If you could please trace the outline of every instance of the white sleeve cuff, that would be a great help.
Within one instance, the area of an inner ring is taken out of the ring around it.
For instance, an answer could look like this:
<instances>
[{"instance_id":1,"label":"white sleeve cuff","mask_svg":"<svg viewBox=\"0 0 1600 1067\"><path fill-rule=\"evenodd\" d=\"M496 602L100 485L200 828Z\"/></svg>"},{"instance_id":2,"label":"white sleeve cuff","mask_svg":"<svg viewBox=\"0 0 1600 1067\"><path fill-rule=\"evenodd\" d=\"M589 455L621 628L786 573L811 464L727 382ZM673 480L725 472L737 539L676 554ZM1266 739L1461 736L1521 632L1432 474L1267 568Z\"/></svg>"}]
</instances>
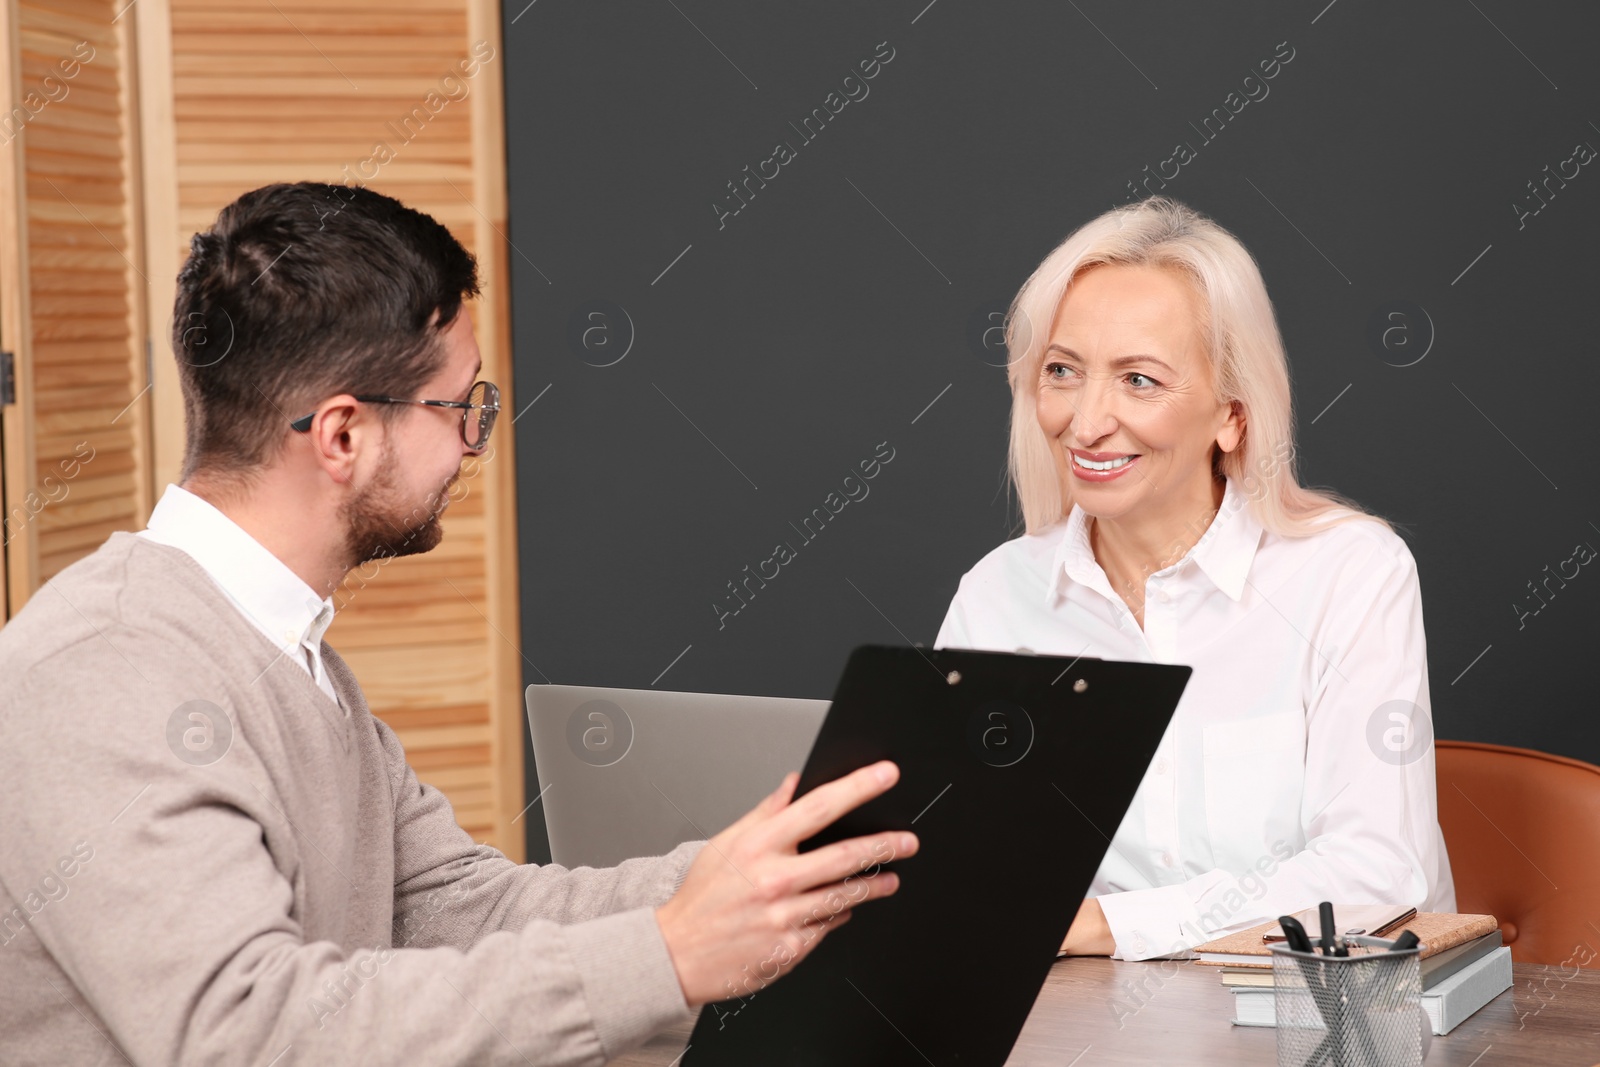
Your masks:
<instances>
[{"instance_id":1,"label":"white sleeve cuff","mask_svg":"<svg viewBox=\"0 0 1600 1067\"><path fill-rule=\"evenodd\" d=\"M1195 910L1184 885L1173 885L1097 896L1115 942L1114 958L1131 961L1188 954L1191 942L1184 932L1184 925Z\"/></svg>"}]
</instances>

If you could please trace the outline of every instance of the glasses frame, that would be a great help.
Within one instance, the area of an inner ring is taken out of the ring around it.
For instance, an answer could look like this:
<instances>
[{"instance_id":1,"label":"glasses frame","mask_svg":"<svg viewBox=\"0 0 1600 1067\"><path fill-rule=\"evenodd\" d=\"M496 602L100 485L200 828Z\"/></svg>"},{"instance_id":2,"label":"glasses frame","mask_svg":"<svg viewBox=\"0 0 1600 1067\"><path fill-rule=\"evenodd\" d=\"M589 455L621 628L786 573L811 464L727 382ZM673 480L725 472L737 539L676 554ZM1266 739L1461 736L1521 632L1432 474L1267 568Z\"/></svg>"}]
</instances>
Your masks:
<instances>
[{"instance_id":1,"label":"glasses frame","mask_svg":"<svg viewBox=\"0 0 1600 1067\"><path fill-rule=\"evenodd\" d=\"M469 397L480 385L486 388L486 403L474 404L469 401L422 399L410 399L368 394L351 394L355 400L366 403L410 404L441 408L462 410L460 433L463 444L474 453L481 453L486 447L501 406L499 389L494 383L481 379L474 382L469 391ZM493 411L496 416L478 444L474 445L467 439L467 421L471 412L476 410ZM290 423L290 429L302 433L309 432L316 413L312 412Z\"/></svg>"}]
</instances>

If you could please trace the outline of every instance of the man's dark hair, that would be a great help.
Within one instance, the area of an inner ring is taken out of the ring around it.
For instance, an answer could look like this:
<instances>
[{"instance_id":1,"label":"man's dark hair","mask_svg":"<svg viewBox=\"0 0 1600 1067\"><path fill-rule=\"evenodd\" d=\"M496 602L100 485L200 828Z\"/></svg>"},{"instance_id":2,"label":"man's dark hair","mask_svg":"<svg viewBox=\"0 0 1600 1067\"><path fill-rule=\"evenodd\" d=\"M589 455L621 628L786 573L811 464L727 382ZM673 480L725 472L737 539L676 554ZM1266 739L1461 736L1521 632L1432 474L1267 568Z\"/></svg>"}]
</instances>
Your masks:
<instances>
[{"instance_id":1,"label":"man's dark hair","mask_svg":"<svg viewBox=\"0 0 1600 1067\"><path fill-rule=\"evenodd\" d=\"M312 411L322 400L342 392L409 397L443 365L444 350L440 335L460 311L463 299L479 294L475 259L439 222L388 197L361 187L303 182L269 185L244 194L221 210L211 230L193 236L189 258L178 276L172 335L184 395L187 429L184 478L202 470L244 480L274 457L292 421ZM380 418L395 419L405 406L376 405Z\"/></svg>"}]
</instances>

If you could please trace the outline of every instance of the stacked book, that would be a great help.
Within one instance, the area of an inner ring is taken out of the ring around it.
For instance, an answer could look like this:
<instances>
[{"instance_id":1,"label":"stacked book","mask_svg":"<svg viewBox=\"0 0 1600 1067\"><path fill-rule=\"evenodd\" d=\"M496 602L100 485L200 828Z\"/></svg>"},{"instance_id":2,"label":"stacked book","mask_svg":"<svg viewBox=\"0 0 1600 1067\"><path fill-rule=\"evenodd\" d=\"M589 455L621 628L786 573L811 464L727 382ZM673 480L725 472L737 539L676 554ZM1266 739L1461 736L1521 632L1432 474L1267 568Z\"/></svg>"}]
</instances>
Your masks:
<instances>
[{"instance_id":1,"label":"stacked book","mask_svg":"<svg viewBox=\"0 0 1600 1067\"><path fill-rule=\"evenodd\" d=\"M1420 965L1423 1007L1435 1034L1445 1034L1512 985L1511 949L1504 947L1496 920L1492 916L1433 913L1419 913L1402 925L1421 938ZM1274 982L1270 950L1263 936L1276 931L1277 923L1267 923L1196 947L1199 965L1218 967L1223 985L1234 993L1235 1025L1271 1027L1275 1025ZM1384 936L1397 936L1398 929Z\"/></svg>"}]
</instances>

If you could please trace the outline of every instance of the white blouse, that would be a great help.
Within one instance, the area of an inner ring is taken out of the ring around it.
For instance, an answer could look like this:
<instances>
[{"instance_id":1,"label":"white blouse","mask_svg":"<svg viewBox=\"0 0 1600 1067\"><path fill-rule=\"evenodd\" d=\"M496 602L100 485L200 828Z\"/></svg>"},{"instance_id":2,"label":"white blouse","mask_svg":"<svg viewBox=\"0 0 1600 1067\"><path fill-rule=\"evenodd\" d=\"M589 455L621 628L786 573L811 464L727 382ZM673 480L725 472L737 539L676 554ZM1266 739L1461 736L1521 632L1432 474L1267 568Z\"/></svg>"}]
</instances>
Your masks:
<instances>
[{"instance_id":1,"label":"white blouse","mask_svg":"<svg viewBox=\"0 0 1600 1067\"><path fill-rule=\"evenodd\" d=\"M1437 814L1428 676L1419 585L1414 560L1402 539L1374 521L1348 522L1299 539L1264 532L1231 479L1218 514L1185 558L1148 577L1142 630L1090 550L1087 516L1080 507L1049 528L999 545L964 576L935 643L941 647L1184 664L1194 669L1171 723L1089 890L1102 904L1120 958L1134 960L1185 953L1191 946L1315 904L1404 903L1425 911L1454 911L1454 888Z\"/></svg>"}]
</instances>

